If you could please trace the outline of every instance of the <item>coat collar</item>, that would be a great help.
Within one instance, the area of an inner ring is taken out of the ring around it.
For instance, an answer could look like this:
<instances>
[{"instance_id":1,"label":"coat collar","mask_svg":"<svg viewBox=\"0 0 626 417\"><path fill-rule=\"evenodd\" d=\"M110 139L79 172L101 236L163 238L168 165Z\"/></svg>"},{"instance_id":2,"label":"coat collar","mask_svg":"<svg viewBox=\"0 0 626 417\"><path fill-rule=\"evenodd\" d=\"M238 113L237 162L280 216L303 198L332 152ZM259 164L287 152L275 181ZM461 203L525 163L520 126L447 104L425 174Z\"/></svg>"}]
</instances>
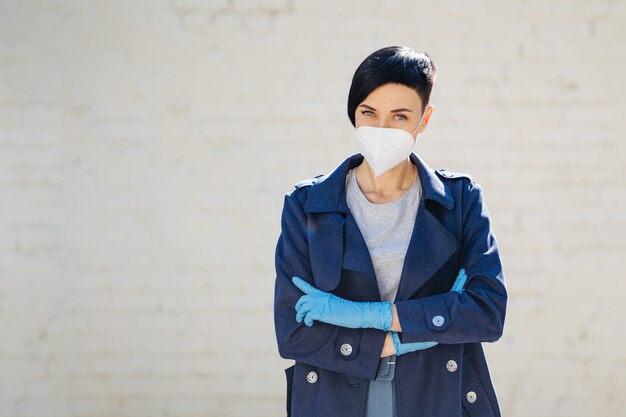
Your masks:
<instances>
[{"instance_id":1,"label":"coat collar","mask_svg":"<svg viewBox=\"0 0 626 417\"><path fill-rule=\"evenodd\" d=\"M329 212L336 211L346 213L350 211L347 204L345 189L345 181L347 173L350 169L354 168L361 164L364 158L363 154L357 153L347 158L335 168L332 172L321 177L312 187L304 206L305 212ZM454 201L450 191L437 175L434 170L427 165L418 155L412 152L409 157L411 161L417 168L422 190L422 197L426 200L430 199L438 202L448 209L454 208Z\"/></svg>"}]
</instances>

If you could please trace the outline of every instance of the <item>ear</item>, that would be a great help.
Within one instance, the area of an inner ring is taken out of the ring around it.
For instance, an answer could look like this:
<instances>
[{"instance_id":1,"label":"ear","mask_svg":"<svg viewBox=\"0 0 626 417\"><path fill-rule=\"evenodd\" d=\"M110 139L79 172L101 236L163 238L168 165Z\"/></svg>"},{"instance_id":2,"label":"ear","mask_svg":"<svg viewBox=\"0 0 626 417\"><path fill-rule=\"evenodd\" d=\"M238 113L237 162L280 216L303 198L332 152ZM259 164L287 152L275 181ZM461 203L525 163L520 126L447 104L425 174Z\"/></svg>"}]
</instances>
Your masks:
<instances>
[{"instance_id":1,"label":"ear","mask_svg":"<svg viewBox=\"0 0 626 417\"><path fill-rule=\"evenodd\" d=\"M424 119L422 125L418 131L418 133L422 133L425 130L429 123L432 114L434 110L434 105L432 104L428 104L425 110Z\"/></svg>"}]
</instances>

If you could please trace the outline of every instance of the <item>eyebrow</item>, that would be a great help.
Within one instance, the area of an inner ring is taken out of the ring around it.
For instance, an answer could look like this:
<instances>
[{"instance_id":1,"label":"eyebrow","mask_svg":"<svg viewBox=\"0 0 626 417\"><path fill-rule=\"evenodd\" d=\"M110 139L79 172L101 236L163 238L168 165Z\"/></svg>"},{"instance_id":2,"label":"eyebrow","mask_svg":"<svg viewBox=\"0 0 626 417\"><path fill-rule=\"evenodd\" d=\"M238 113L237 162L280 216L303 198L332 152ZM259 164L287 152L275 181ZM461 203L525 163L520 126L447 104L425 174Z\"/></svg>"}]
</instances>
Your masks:
<instances>
[{"instance_id":1,"label":"eyebrow","mask_svg":"<svg viewBox=\"0 0 626 417\"><path fill-rule=\"evenodd\" d=\"M405 111L412 112L412 110L407 108L401 108L399 109L391 110L392 114L394 112L398 112ZM362 104L358 106L361 107L365 107L367 108L375 111L376 109L370 106L365 104Z\"/></svg>"}]
</instances>

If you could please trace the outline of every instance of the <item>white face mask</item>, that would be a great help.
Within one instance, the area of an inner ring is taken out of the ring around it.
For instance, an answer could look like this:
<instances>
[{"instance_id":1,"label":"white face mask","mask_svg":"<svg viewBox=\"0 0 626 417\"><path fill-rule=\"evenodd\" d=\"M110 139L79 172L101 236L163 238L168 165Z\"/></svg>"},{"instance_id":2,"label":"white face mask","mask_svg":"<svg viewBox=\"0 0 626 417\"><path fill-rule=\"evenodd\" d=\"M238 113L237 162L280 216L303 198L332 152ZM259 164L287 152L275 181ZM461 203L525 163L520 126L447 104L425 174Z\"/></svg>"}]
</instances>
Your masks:
<instances>
[{"instance_id":1,"label":"white face mask","mask_svg":"<svg viewBox=\"0 0 626 417\"><path fill-rule=\"evenodd\" d=\"M358 148L374 171L376 178L397 165L401 162L409 157L413 150L418 138L414 140L412 135L418 130L421 125L426 112L424 112L417 127L412 134L402 129L394 128L385 128L370 126L361 126L356 129L356 139Z\"/></svg>"}]
</instances>

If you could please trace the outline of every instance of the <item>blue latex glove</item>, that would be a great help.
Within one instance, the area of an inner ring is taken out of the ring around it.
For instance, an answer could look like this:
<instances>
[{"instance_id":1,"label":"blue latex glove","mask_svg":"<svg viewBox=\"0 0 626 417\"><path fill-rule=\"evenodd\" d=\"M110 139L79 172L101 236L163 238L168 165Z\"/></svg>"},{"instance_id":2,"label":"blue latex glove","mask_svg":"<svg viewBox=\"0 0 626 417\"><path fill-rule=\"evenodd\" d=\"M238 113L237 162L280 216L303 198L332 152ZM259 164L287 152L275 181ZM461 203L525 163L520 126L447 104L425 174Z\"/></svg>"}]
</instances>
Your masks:
<instances>
[{"instance_id":1,"label":"blue latex glove","mask_svg":"<svg viewBox=\"0 0 626 417\"><path fill-rule=\"evenodd\" d=\"M391 328L392 318L392 304L388 302L357 302L344 299L316 288L299 277L293 277L292 282L305 293L298 301L295 306L296 312L296 321L300 324L303 320L306 326L312 326L314 320L349 328L374 328L387 331Z\"/></svg>"},{"instance_id":2,"label":"blue latex glove","mask_svg":"<svg viewBox=\"0 0 626 417\"><path fill-rule=\"evenodd\" d=\"M398 333L392 330L391 335L392 339L397 356L414 351L427 349L432 347L438 344L438 342L422 342L406 343L402 344L399 339ZM457 277L450 291L462 292L464 284L467 279L464 268L461 268Z\"/></svg>"},{"instance_id":3,"label":"blue latex glove","mask_svg":"<svg viewBox=\"0 0 626 417\"><path fill-rule=\"evenodd\" d=\"M401 343L397 332L393 331L392 330L391 335L396 354L398 356L411 352L419 350L424 350L432 347L438 344L437 342L423 342L405 343Z\"/></svg>"}]
</instances>

